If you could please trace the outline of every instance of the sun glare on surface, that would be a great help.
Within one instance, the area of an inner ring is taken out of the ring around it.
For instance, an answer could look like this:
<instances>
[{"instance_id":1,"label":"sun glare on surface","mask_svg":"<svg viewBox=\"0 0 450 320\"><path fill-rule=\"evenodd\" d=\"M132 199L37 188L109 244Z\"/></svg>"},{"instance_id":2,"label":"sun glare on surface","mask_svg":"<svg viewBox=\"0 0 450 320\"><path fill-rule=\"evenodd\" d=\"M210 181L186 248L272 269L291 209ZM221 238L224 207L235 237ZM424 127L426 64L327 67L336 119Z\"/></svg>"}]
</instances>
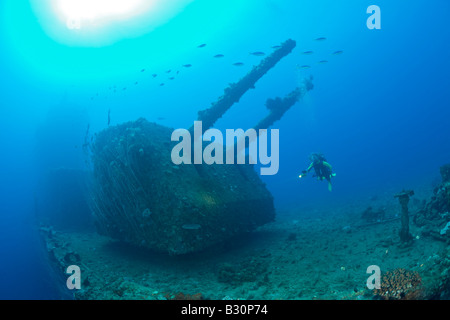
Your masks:
<instances>
[{"instance_id":1,"label":"sun glare on surface","mask_svg":"<svg viewBox=\"0 0 450 320\"><path fill-rule=\"evenodd\" d=\"M72 29L80 29L84 26L89 25L96 25L104 23L107 20L120 20L129 18L150 7L155 0L54 0L54 7L59 14L65 19L67 28Z\"/></svg>"},{"instance_id":2,"label":"sun glare on surface","mask_svg":"<svg viewBox=\"0 0 450 320\"><path fill-rule=\"evenodd\" d=\"M135 38L148 33L163 25L168 23L184 10L193 0L29 0L39 23L47 35L59 43L71 46L93 47L106 46L127 38Z\"/></svg>"}]
</instances>

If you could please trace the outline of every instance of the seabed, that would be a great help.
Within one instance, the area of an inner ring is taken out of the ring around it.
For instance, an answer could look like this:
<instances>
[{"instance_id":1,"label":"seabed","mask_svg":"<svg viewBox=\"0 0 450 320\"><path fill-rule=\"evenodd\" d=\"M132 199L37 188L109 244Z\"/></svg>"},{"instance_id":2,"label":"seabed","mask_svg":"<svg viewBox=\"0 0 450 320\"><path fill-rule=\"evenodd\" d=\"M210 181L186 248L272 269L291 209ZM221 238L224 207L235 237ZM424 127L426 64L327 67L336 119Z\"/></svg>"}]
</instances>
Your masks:
<instances>
[{"instance_id":1,"label":"seabed","mask_svg":"<svg viewBox=\"0 0 450 320\"><path fill-rule=\"evenodd\" d=\"M409 229L415 239L405 247L399 239L400 221L394 215L400 211L393 201L393 207L387 210L394 217L383 222L363 223L360 214L367 208L366 204L345 206L334 210L312 210L308 215L295 209L280 212L276 221L265 225L253 232L233 239L228 243L209 251L179 256L157 253L131 246L96 233L63 232L49 227L41 227L41 233L52 261L61 274L68 278L64 271L71 263L81 267L81 289L71 291L75 299L102 300L116 299L159 300L195 300L204 299L221 300L225 299L240 300L264 299L269 300L364 300L396 298L405 299L449 299L450 259L449 241L432 235L439 231L438 225L426 231L412 223ZM387 271L401 273L405 271L419 276L420 282L409 283L399 278L390 280L404 287L398 296L380 295L366 287L367 279L372 275L366 271L370 265L379 265L382 275Z\"/></svg>"}]
</instances>

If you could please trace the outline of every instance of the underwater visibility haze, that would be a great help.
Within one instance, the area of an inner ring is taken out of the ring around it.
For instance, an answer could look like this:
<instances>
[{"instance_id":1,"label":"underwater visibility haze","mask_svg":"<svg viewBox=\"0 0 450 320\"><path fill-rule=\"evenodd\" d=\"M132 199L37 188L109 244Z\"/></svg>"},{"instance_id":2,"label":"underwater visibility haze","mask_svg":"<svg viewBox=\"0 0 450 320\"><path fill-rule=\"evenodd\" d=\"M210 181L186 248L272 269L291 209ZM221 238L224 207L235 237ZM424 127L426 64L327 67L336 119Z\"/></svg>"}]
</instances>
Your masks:
<instances>
[{"instance_id":1,"label":"underwater visibility haze","mask_svg":"<svg viewBox=\"0 0 450 320\"><path fill-rule=\"evenodd\" d=\"M168 0L6 0L0 2L0 140L2 145L0 163L0 299L55 299L242 300L450 299L450 259L450 92L450 30L445 27L450 4L446 1L378 1ZM368 266L376 266L380 272L380 288L367 286ZM227 152L242 141L251 142L240 165L238 152L229 157ZM81 281L66 282L68 266L79 266ZM248 139L229 139L229 130L257 133Z\"/></svg>"}]
</instances>

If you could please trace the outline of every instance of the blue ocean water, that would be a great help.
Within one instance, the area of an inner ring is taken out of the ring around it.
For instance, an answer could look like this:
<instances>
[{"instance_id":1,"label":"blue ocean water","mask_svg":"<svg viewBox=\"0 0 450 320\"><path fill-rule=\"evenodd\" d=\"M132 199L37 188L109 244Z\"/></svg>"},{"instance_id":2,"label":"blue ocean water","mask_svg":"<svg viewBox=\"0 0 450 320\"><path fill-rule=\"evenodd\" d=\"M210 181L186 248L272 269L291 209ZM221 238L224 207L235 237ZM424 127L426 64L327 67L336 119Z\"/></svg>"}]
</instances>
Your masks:
<instances>
[{"instance_id":1,"label":"blue ocean water","mask_svg":"<svg viewBox=\"0 0 450 320\"><path fill-rule=\"evenodd\" d=\"M83 29L71 30L56 21L51 10L40 2L7 0L0 3L0 65L1 75L0 140L2 144L0 198L0 299L59 299L36 227L35 195L41 192L39 181L50 168L85 169L82 146L88 124L90 133L107 128L109 112L112 126L141 117L175 128L190 128L199 110L206 108L220 96L228 83L237 81L263 58L248 54L259 50L269 54L274 46L290 38L298 42L295 50L264 77L214 126L221 129L250 128L267 113L264 104L267 99L285 95L294 89L303 77L313 76L314 89L272 127L280 130L280 168L276 175L262 177L274 197L276 208L329 206L367 199L372 196L408 188L432 187L433 181L439 178L439 167L450 160L449 92L450 52L450 30L445 27L449 3L443 0L425 1L332 1L216 0L172 1L173 10L162 10L164 18L151 18L159 12L150 12L148 18L134 23L117 22L103 33L90 34ZM323 152L337 174L333 181L333 191L329 193L325 183L310 178L298 179L299 173L309 165L308 155L312 152ZM381 30L369 30L366 25L368 6L373 4L381 8ZM245 63L240 67L232 66L236 62ZM224 58L212 58L217 54L223 54ZM308 64L308 69L297 67Z\"/></svg>"}]
</instances>

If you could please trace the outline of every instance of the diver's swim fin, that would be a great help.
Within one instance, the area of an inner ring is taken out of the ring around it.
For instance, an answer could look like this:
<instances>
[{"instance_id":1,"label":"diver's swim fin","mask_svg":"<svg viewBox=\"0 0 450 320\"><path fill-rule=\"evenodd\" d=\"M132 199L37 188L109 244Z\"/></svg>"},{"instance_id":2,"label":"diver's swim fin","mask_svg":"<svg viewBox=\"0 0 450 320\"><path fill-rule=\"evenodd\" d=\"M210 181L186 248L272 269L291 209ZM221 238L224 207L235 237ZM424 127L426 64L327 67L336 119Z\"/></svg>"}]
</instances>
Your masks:
<instances>
[{"instance_id":1,"label":"diver's swim fin","mask_svg":"<svg viewBox=\"0 0 450 320\"><path fill-rule=\"evenodd\" d=\"M328 182L328 189L331 193L332 190L332 186L331 182Z\"/></svg>"}]
</instances>

